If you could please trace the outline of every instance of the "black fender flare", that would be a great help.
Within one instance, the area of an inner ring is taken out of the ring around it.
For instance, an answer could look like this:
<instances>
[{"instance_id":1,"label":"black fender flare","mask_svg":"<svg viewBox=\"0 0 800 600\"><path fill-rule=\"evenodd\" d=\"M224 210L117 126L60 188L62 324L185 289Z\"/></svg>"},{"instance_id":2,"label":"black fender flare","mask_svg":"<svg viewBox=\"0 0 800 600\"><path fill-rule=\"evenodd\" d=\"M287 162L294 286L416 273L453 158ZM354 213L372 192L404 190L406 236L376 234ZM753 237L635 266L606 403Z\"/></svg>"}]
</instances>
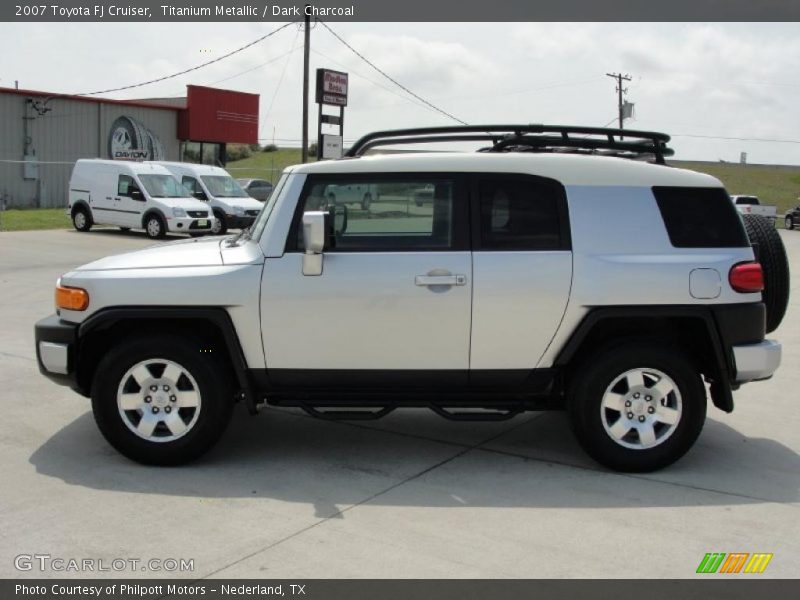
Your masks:
<instances>
[{"instance_id":1,"label":"black fender flare","mask_svg":"<svg viewBox=\"0 0 800 600\"><path fill-rule=\"evenodd\" d=\"M614 306L593 308L582 320L555 359L554 366L565 369L578 354L583 344L597 326L610 320L646 320L667 318L672 319L694 319L702 323L711 349L710 363L712 372L707 374L711 380L711 398L714 405L727 413L733 411L733 398L732 391L734 384L732 375L735 371L732 352L723 341L712 308L708 306L685 306Z\"/></svg>"},{"instance_id":2,"label":"black fender flare","mask_svg":"<svg viewBox=\"0 0 800 600\"><path fill-rule=\"evenodd\" d=\"M238 383L244 395L244 399L251 414L257 413L255 390L239 339L234 325L228 312L221 307L173 306L154 306L150 307L132 306L121 306L105 308L93 314L80 324L77 332L78 356L80 356L81 341L86 339L89 334L109 328L123 321L163 321L198 320L210 322L218 328L221 333Z\"/></svg>"}]
</instances>

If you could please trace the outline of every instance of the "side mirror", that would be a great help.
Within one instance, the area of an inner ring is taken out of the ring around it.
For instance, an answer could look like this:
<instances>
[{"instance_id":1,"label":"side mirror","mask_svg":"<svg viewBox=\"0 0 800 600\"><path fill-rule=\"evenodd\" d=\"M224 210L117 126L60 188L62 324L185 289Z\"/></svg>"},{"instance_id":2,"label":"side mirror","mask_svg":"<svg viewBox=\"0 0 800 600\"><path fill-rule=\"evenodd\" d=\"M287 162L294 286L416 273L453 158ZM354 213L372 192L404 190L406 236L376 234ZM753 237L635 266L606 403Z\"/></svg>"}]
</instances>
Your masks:
<instances>
[{"instance_id":1,"label":"side mirror","mask_svg":"<svg viewBox=\"0 0 800 600\"><path fill-rule=\"evenodd\" d=\"M140 201L144 200L144 197L141 191L137 188L134 187L129 190L130 196L133 200L137 200Z\"/></svg>"},{"instance_id":2,"label":"side mirror","mask_svg":"<svg viewBox=\"0 0 800 600\"><path fill-rule=\"evenodd\" d=\"M325 245L327 223L329 219L328 213L321 211L310 211L304 213L302 219L305 253L303 257L303 275L310 276L318 276L322 274L323 260L323 252Z\"/></svg>"}]
</instances>

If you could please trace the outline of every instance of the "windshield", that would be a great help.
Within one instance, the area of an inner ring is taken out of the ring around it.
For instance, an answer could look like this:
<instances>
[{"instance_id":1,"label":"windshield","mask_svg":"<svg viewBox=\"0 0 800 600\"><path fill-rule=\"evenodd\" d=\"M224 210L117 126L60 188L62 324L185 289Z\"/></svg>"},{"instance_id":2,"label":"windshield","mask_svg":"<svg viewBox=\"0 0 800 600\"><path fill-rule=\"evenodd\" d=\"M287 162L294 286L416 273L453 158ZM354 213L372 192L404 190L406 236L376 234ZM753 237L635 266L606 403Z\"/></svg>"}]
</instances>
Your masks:
<instances>
[{"instance_id":1,"label":"windshield","mask_svg":"<svg viewBox=\"0 0 800 600\"><path fill-rule=\"evenodd\" d=\"M139 178L151 198L186 198L191 196L187 190L172 175L150 174L139 175Z\"/></svg>"},{"instance_id":2,"label":"windshield","mask_svg":"<svg viewBox=\"0 0 800 600\"><path fill-rule=\"evenodd\" d=\"M258 241L262 233L265 228L276 201L279 196L288 177L288 174L283 174L275 187L275 191L271 195L264 205L264 206L251 227L251 239Z\"/></svg>"},{"instance_id":3,"label":"windshield","mask_svg":"<svg viewBox=\"0 0 800 600\"><path fill-rule=\"evenodd\" d=\"M248 197L248 195L236 181L231 176L200 176L203 182L211 195L218 198L229 197L233 197L237 198Z\"/></svg>"},{"instance_id":4,"label":"windshield","mask_svg":"<svg viewBox=\"0 0 800 600\"><path fill-rule=\"evenodd\" d=\"M759 205L759 201L758 198L751 196L740 196L736 198L736 205Z\"/></svg>"}]
</instances>

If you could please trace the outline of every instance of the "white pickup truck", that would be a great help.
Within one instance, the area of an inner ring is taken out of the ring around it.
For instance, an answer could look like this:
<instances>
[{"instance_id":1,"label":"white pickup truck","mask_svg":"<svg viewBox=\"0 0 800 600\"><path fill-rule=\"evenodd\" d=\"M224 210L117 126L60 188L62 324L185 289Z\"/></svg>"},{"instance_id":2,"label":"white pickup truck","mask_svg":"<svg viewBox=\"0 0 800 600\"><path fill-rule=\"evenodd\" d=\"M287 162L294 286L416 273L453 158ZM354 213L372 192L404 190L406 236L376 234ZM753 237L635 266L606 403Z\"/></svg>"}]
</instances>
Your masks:
<instances>
[{"instance_id":1,"label":"white pickup truck","mask_svg":"<svg viewBox=\"0 0 800 600\"><path fill-rule=\"evenodd\" d=\"M744 214L749 214L762 216L773 221L776 219L777 211L776 206L762 205L757 197L752 195L732 195L731 199L739 213Z\"/></svg>"}]
</instances>

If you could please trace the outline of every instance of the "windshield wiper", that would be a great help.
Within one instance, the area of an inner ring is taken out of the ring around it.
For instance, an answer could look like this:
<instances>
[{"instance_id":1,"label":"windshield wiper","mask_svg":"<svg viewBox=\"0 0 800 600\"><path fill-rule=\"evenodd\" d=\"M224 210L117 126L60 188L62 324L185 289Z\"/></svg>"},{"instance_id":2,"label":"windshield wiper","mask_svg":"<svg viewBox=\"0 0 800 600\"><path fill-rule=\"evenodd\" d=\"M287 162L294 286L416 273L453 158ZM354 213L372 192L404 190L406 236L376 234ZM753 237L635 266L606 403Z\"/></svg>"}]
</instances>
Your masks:
<instances>
[{"instance_id":1,"label":"windshield wiper","mask_svg":"<svg viewBox=\"0 0 800 600\"><path fill-rule=\"evenodd\" d=\"M235 237L227 241L227 246L230 247L236 246L240 240L246 239L250 239L251 234L250 227L246 227L239 232Z\"/></svg>"}]
</instances>

